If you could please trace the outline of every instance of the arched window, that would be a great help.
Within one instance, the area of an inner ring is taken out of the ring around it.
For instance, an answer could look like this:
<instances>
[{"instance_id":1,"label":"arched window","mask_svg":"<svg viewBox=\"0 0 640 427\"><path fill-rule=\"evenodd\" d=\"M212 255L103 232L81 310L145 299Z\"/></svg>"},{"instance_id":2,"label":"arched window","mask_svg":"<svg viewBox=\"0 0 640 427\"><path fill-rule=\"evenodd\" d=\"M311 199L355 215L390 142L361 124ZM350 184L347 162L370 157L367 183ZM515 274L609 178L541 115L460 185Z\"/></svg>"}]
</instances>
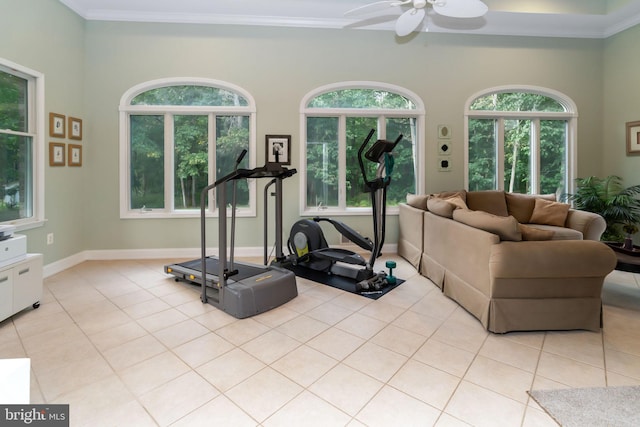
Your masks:
<instances>
[{"instance_id":1,"label":"arched window","mask_svg":"<svg viewBox=\"0 0 640 427\"><path fill-rule=\"evenodd\" d=\"M406 194L419 192L424 169L418 147L423 147L424 107L418 96L400 87L374 82L345 82L317 88L304 97L301 104L301 139L303 143L301 150L300 169L301 213L311 215L330 212L336 214L361 213L370 211L371 204L369 194L363 191L363 180L357 160L357 151L372 128L376 130L372 140L381 139L394 140L402 133L403 138L394 151L395 164L387 194L387 206L395 206L406 199ZM375 175L372 169L369 180Z\"/></svg>"},{"instance_id":2,"label":"arched window","mask_svg":"<svg viewBox=\"0 0 640 427\"><path fill-rule=\"evenodd\" d=\"M243 90L228 83L205 79L162 79L141 84L130 89L122 96L120 105L121 177L121 216L130 218L153 217L198 216L200 207L200 192L204 187L232 171L237 157L243 149L249 150L242 167L255 165L255 106L252 97ZM252 183L238 182L238 215L255 215L255 189ZM214 197L207 197L208 212L213 213L216 207Z\"/></svg>"},{"instance_id":3,"label":"arched window","mask_svg":"<svg viewBox=\"0 0 640 427\"><path fill-rule=\"evenodd\" d=\"M572 100L560 93L549 89L527 86L491 88L475 95L468 100L465 110L465 163L466 169L465 186L470 191L496 189L526 194L570 193L575 178L577 110Z\"/></svg>"}]
</instances>

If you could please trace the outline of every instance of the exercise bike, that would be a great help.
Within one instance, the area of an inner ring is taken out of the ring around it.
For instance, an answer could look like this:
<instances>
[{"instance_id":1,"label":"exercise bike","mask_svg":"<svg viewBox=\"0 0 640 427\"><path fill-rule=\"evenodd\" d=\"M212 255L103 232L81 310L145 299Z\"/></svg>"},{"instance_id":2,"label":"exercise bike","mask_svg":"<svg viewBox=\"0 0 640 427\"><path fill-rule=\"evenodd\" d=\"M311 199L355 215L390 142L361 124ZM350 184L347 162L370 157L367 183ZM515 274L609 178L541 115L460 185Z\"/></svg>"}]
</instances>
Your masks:
<instances>
[{"instance_id":1,"label":"exercise bike","mask_svg":"<svg viewBox=\"0 0 640 427\"><path fill-rule=\"evenodd\" d=\"M380 256L385 238L386 208L386 192L390 183L394 162L392 152L403 136L401 135L394 141L378 140L365 152L375 131L373 128L360 147L358 153L358 162L365 186L364 191L371 194L374 240L364 237L355 230L342 222L328 218L316 217L312 219L303 219L296 222L292 227L287 245L290 253L288 259L294 266L351 279L356 283L356 291L377 291L391 283L395 283L395 278L383 272L375 273L373 267L376 258ZM358 253L346 249L329 247L319 222L328 222L342 235L361 248L371 253L368 260ZM369 181L364 159L378 164L375 177Z\"/></svg>"}]
</instances>

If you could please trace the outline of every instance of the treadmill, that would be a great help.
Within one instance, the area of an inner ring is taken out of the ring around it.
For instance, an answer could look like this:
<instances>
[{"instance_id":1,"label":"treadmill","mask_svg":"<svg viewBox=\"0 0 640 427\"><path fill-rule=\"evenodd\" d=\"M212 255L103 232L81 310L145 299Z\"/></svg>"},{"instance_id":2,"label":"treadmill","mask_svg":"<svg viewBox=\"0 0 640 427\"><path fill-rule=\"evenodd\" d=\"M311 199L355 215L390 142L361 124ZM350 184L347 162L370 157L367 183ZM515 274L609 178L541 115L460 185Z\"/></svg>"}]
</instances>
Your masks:
<instances>
[{"instance_id":1,"label":"treadmill","mask_svg":"<svg viewBox=\"0 0 640 427\"><path fill-rule=\"evenodd\" d=\"M282 181L294 175L298 171L284 167L278 163L268 163L264 166L252 169L239 169L238 166L246 154L244 149L236 161L236 166L233 172L219 179L214 183L204 188L201 193L201 258L181 263L166 265L164 269L165 273L175 276L177 281L184 281L201 287L201 299L203 303L208 303L239 319L248 317L268 311L289 301L298 295L295 274L289 270L275 266L264 266L234 261L236 199L236 182L242 179L252 179L271 178L270 185L275 184L274 194L276 198L275 215L276 249L280 255L282 251ZM218 221L219 237L219 257L206 256L206 196L212 189L216 189L219 215ZM232 182L233 192L231 206L231 247L227 258L227 203L226 186L227 182Z\"/></svg>"}]
</instances>

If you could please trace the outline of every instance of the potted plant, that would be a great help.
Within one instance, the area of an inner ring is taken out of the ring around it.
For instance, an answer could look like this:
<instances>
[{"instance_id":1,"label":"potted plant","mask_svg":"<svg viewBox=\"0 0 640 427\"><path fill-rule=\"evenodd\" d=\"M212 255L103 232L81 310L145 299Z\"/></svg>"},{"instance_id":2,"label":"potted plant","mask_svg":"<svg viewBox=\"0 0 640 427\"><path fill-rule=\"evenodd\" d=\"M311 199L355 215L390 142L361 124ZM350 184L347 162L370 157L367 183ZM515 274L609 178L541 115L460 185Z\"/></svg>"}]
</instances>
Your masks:
<instances>
[{"instance_id":1,"label":"potted plant","mask_svg":"<svg viewBox=\"0 0 640 427\"><path fill-rule=\"evenodd\" d=\"M634 250L633 246L632 235L638 232L638 227L634 224L628 223L624 225L623 225L622 229L626 234L623 245L623 248L627 250Z\"/></svg>"},{"instance_id":2,"label":"potted plant","mask_svg":"<svg viewBox=\"0 0 640 427\"><path fill-rule=\"evenodd\" d=\"M607 227L602 236L602 240L616 242L623 242L625 236L622 226L637 227L636 224L640 224L640 184L624 188L620 177L613 175L602 178L593 176L576 179L577 189L576 193L567 195L567 199L573 202L576 209L597 213L605 219Z\"/></svg>"}]
</instances>

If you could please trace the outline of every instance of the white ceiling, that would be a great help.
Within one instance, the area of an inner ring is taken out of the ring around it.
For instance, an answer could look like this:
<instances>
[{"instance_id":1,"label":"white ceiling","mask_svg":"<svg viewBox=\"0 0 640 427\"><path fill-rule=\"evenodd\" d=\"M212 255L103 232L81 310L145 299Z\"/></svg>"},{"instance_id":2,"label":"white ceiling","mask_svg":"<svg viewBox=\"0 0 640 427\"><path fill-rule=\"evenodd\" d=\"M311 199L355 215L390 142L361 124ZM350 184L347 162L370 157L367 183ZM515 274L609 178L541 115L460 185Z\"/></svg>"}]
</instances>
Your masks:
<instances>
[{"instance_id":1,"label":"white ceiling","mask_svg":"<svg viewBox=\"0 0 640 427\"><path fill-rule=\"evenodd\" d=\"M378 13L346 18L343 14L348 10L377 0L58 0L87 20L178 23L253 25L291 27L367 29L393 31L395 20L405 9L393 6ZM489 7L489 11L483 18L469 19L458 19L448 18L429 12L429 18L420 31L461 33L505 35L567 37L588 38L606 38L640 23L640 0L483 0Z\"/></svg>"}]
</instances>

